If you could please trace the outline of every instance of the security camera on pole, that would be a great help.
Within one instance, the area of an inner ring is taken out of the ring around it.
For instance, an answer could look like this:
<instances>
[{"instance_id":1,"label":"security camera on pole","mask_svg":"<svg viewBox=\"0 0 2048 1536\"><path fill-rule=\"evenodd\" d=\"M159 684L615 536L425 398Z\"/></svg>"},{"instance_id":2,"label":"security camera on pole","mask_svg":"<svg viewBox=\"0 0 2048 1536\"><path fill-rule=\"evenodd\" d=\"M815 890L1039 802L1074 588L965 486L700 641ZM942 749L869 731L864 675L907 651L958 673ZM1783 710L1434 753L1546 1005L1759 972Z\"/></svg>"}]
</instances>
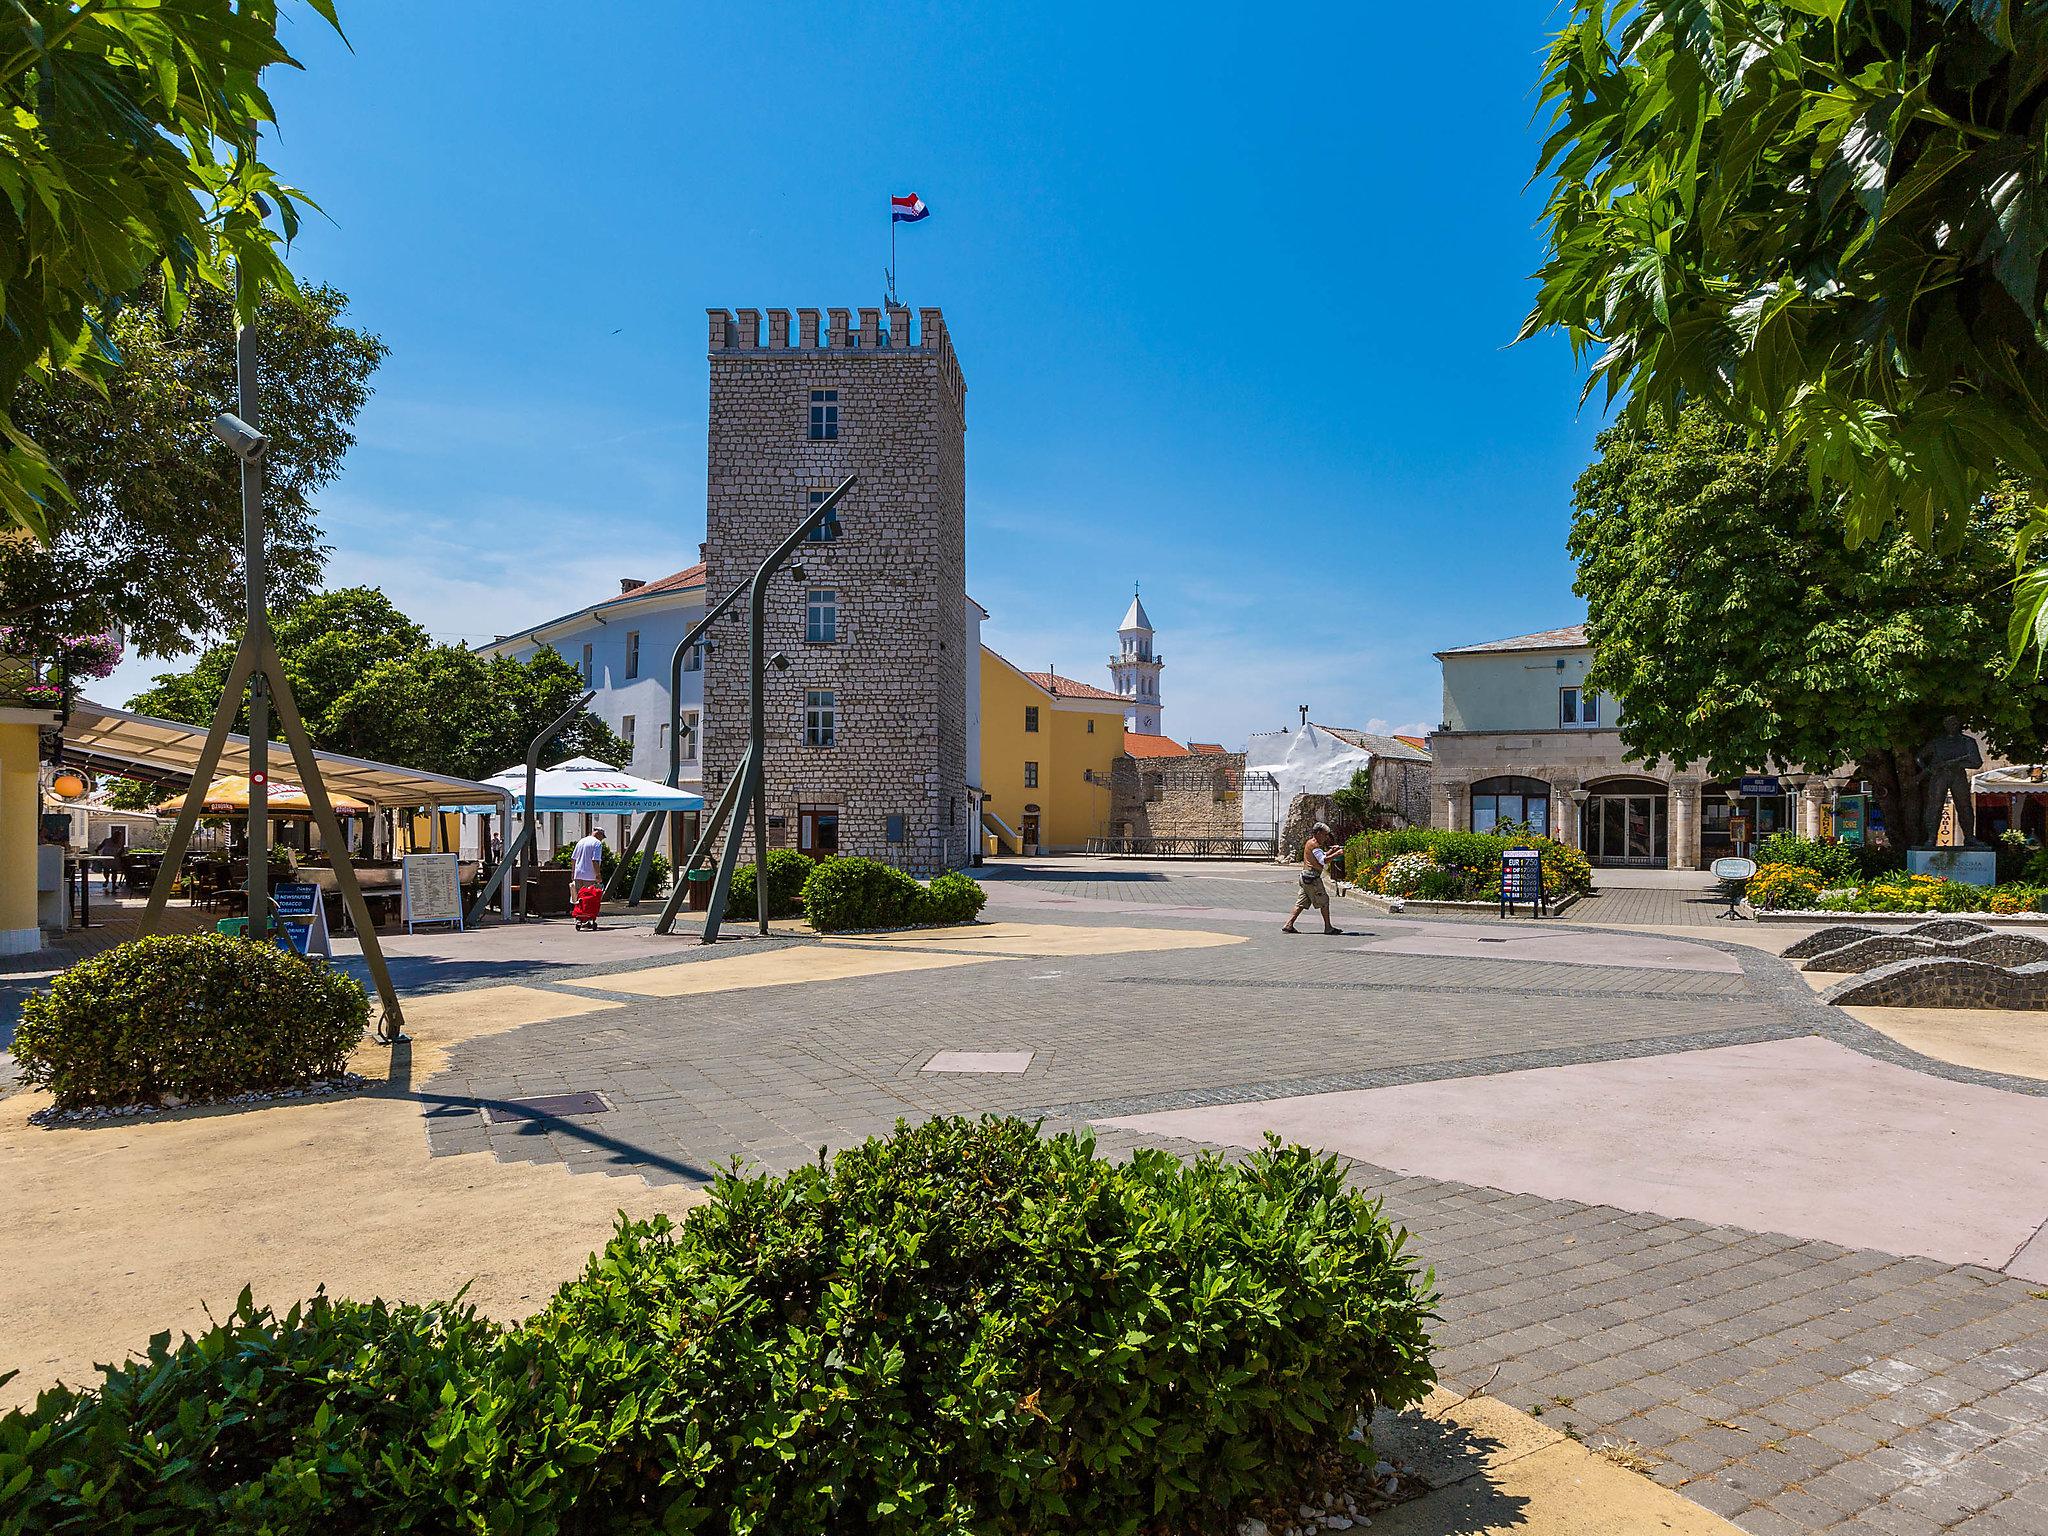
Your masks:
<instances>
[{"instance_id":1,"label":"security camera on pole","mask_svg":"<svg viewBox=\"0 0 2048 1536\"><path fill-rule=\"evenodd\" d=\"M405 1039L402 1012L346 844L269 629L267 609L267 551L263 516L264 460L271 442L258 428L256 315L260 298L247 273L238 271L237 412L217 415L212 432L240 461L245 553L245 625L191 781L152 888L140 932L161 932L164 909L247 687L249 700L247 844L247 933L254 942L269 942L273 927L269 885L268 777L271 711L274 707L297 764L297 772L383 1005L378 1037L388 1043Z\"/></svg>"}]
</instances>

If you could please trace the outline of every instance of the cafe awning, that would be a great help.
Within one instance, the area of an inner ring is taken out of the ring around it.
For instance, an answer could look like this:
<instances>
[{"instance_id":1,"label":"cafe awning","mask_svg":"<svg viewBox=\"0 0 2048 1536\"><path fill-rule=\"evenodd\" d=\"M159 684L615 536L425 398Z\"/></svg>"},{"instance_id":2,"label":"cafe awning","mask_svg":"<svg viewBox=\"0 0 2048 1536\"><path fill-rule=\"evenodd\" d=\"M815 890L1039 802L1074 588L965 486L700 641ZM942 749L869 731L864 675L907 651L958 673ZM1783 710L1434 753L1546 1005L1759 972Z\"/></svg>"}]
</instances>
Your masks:
<instances>
[{"instance_id":1,"label":"cafe awning","mask_svg":"<svg viewBox=\"0 0 2048 1536\"><path fill-rule=\"evenodd\" d=\"M226 775L215 778L209 785L201 808L208 814L232 814L248 811L251 795L251 780L245 775ZM272 775L267 784L267 806L272 815L305 816L311 813L311 804L303 786ZM369 808L365 803L330 788L330 801L337 814L361 813ZM181 792L158 804L156 810L162 814L175 815L184 802Z\"/></svg>"},{"instance_id":2,"label":"cafe awning","mask_svg":"<svg viewBox=\"0 0 2048 1536\"><path fill-rule=\"evenodd\" d=\"M1973 777L1973 792L1979 795L2015 794L2048 794L2048 770L2041 765L2014 765L1980 772Z\"/></svg>"},{"instance_id":3,"label":"cafe awning","mask_svg":"<svg viewBox=\"0 0 2048 1536\"><path fill-rule=\"evenodd\" d=\"M599 814L702 810L702 796L629 774L591 758L575 758L537 771L535 778L535 810L545 812L565 811ZM509 768L487 780L491 792L506 794L516 810L524 805L527 772L523 765ZM477 806L468 808L484 812L495 807Z\"/></svg>"},{"instance_id":4,"label":"cafe awning","mask_svg":"<svg viewBox=\"0 0 2048 1536\"><path fill-rule=\"evenodd\" d=\"M76 700L62 733L64 761L94 771L164 785L188 786L198 765L207 734L207 727L141 715L85 699ZM331 795L347 797L369 807L471 806L497 813L506 808L506 798L496 785L317 750L322 782ZM217 777L248 779L248 739L230 734L216 768ZM274 740L269 755L276 778L298 779L289 746Z\"/></svg>"}]
</instances>

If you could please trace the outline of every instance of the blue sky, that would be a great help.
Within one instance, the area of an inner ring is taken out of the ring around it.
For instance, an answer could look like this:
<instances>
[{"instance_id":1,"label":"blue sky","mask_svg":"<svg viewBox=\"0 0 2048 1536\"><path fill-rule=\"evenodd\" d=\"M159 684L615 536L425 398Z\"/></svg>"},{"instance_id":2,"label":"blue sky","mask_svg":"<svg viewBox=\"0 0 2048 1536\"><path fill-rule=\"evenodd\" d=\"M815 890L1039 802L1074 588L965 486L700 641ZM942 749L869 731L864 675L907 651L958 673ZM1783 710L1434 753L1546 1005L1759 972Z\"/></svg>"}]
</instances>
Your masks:
<instances>
[{"instance_id":1,"label":"blue sky","mask_svg":"<svg viewBox=\"0 0 2048 1536\"><path fill-rule=\"evenodd\" d=\"M286 30L307 72L275 75L275 164L325 206L293 252L297 270L349 292L353 317L391 345L343 477L321 496L332 583L374 582L441 637L484 640L693 562L704 525L705 306L855 306L880 300L890 192L917 191L934 213L899 237L904 299L944 307L969 385L969 587L992 615L985 638L1019 664L1106 684L1105 661L1135 578L1160 633L1167 732L1227 744L1291 721L1299 703L1325 724L1433 726L1440 711L1436 650L1579 619L1564 542L1570 491L1598 428L1561 341L1512 345L1540 255L1532 92L1552 14L1540 4L1429 8L855 5L342 1L352 52L295 4ZM109 695L155 669L131 660Z\"/></svg>"}]
</instances>

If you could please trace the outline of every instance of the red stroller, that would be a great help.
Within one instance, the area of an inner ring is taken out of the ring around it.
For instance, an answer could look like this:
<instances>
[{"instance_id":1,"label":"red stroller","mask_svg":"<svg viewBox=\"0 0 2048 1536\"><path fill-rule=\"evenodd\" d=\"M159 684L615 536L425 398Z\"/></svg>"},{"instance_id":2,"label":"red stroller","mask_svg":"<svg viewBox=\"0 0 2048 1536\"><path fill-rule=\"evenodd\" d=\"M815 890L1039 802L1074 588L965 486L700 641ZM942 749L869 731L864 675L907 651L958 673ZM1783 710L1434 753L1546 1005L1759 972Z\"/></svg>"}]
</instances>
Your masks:
<instances>
[{"instance_id":1,"label":"red stroller","mask_svg":"<svg viewBox=\"0 0 2048 1536\"><path fill-rule=\"evenodd\" d=\"M572 914L579 929L585 928L596 929L600 915L602 896L602 886L596 883L584 883L577 889L572 905Z\"/></svg>"}]
</instances>

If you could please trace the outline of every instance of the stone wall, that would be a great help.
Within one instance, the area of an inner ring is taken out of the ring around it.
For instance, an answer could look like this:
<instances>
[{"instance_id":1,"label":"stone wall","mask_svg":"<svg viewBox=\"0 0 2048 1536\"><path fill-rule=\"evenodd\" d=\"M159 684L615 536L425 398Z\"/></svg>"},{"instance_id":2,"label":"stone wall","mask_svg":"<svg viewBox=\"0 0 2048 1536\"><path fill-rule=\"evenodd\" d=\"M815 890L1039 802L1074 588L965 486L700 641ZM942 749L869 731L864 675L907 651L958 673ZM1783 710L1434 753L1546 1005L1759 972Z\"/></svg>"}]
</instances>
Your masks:
<instances>
[{"instance_id":1,"label":"stone wall","mask_svg":"<svg viewBox=\"0 0 2048 1536\"><path fill-rule=\"evenodd\" d=\"M1196 754L1187 757L1134 759L1127 754L1119 756L1112 767L1109 835L1134 838L1197 837L1237 839L1243 836L1242 790L1245 758L1243 753Z\"/></svg>"},{"instance_id":2,"label":"stone wall","mask_svg":"<svg viewBox=\"0 0 2048 1536\"><path fill-rule=\"evenodd\" d=\"M857 473L859 483L838 506L840 538L804 544L794 558L805 578L778 573L767 590L767 650L788 655L790 667L768 672L766 783L771 843L794 846L804 805L837 808L839 852L882 858L924 876L965 863L973 846L975 811L966 794L966 675L965 560L964 384L940 310L920 310L915 335L908 310L860 310L858 329L846 310L802 311L793 337L788 310L768 310L765 338L759 310L710 310L706 589L712 601L744 582L809 508L809 494ZM713 801L736 768L748 736L747 624L745 599L715 629L704 671L704 788ZM837 640L826 645L806 643L805 595L822 586L838 593ZM806 697L814 689L833 693L836 741L831 747L805 744ZM809 437L810 391L836 390L837 436L826 441ZM902 841L887 839L891 817L901 818Z\"/></svg>"}]
</instances>

